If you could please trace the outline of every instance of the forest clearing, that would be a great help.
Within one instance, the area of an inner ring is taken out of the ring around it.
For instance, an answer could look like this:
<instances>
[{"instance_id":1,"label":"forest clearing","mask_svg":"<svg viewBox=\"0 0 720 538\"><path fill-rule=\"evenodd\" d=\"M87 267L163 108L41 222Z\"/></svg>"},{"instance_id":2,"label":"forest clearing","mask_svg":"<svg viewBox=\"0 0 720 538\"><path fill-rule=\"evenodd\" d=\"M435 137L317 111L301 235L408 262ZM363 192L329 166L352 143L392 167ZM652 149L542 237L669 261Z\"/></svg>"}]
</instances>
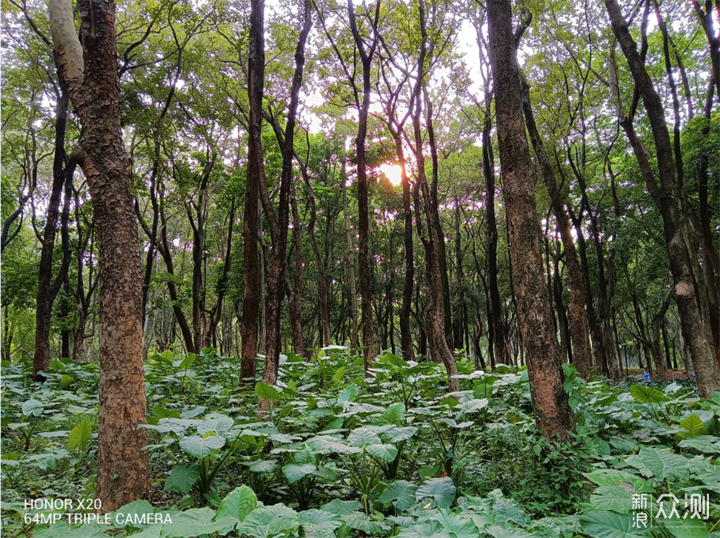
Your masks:
<instances>
[{"instance_id":1,"label":"forest clearing","mask_svg":"<svg viewBox=\"0 0 720 538\"><path fill-rule=\"evenodd\" d=\"M110 0L4 0L2 26L2 470L2 536L44 538L338 537L546 538L720 537L720 2L709 0L543 0L160 0L120 3Z\"/></svg>"}]
</instances>

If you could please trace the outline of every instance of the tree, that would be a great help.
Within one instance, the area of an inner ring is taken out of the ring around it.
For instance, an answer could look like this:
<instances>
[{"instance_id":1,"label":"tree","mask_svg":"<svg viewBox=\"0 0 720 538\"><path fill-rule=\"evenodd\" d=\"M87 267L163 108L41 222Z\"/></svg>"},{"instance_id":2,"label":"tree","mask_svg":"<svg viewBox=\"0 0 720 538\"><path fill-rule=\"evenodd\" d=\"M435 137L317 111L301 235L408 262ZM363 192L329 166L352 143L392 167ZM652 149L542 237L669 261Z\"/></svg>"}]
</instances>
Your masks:
<instances>
[{"instance_id":1,"label":"tree","mask_svg":"<svg viewBox=\"0 0 720 538\"><path fill-rule=\"evenodd\" d=\"M112 0L105 3L80 0L81 25L80 30L81 46L74 23L71 0L56 0L49 4L53 40L70 99L83 127L81 140L72 153L87 178L92 197L99 245L100 305L100 366L101 370L98 439L98 470L96 495L102 504L101 512L110 512L132 501L147 496L149 487L148 453L142 449L147 445L147 430L137 427L146 422L146 401L144 381L142 340L142 290L141 261L130 179L131 165L123 143L120 121L115 24L116 6Z\"/></svg>"},{"instance_id":2,"label":"tree","mask_svg":"<svg viewBox=\"0 0 720 538\"><path fill-rule=\"evenodd\" d=\"M531 391L537 424L548 439L557 435L563 440L569 440L574 427L574 416L568 404L568 397L563 388L564 379L553 325L550 301L543 277L540 232L536 210L533 174L522 111L521 78L516 58L510 2L502 0L488 0L488 9L491 65L496 91L497 128L507 216L509 222L510 242L514 280L518 306L518 316L523 342L526 349Z\"/></svg>"}]
</instances>

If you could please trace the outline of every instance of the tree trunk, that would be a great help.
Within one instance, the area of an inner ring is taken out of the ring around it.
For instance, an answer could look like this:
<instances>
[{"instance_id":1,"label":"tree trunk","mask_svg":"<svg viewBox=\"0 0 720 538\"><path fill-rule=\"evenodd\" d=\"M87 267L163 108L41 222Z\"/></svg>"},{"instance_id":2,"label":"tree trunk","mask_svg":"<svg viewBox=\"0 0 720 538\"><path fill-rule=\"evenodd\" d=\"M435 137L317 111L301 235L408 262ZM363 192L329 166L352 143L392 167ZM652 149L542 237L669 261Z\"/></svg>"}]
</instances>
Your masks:
<instances>
[{"instance_id":1,"label":"tree trunk","mask_svg":"<svg viewBox=\"0 0 720 538\"><path fill-rule=\"evenodd\" d=\"M51 317L54 302L61 285L67 274L70 261L70 254L67 225L71 189L66 188L65 201L62 214L63 256L62 265L54 282L52 278L53 268L53 258L58 220L60 213L59 209L63 188L71 178L75 168L75 163L73 159L66 163L65 138L69 97L65 85L61 81L60 94L56 106L55 141L53 167L53 180L51 194L48 204L39 269L38 286L36 301L35 345L32 381L45 381L45 377L38 372L47 370L51 359L50 348L50 339Z\"/></svg>"},{"instance_id":2,"label":"tree trunk","mask_svg":"<svg viewBox=\"0 0 720 538\"><path fill-rule=\"evenodd\" d=\"M294 353L307 359L302 335L302 288L303 284L302 277L303 257L302 234L302 226L298 210L296 193L294 183L291 187L291 197L290 199L292 214L295 255L294 281L289 303L290 320L293 334L293 345Z\"/></svg>"},{"instance_id":3,"label":"tree trunk","mask_svg":"<svg viewBox=\"0 0 720 538\"><path fill-rule=\"evenodd\" d=\"M515 51L510 3L503 0L488 0L489 33L492 70L495 87L503 90L497 92L496 101L498 136L507 216L509 224L511 254L518 308L518 319L526 352L531 392L537 423L547 439L557 435L564 441L571 440L570 434L575 428L573 414L563 387L564 378L553 327L551 308L543 277L540 229L537 216L532 165L526 137L522 108L521 79Z\"/></svg>"},{"instance_id":4,"label":"tree trunk","mask_svg":"<svg viewBox=\"0 0 720 538\"><path fill-rule=\"evenodd\" d=\"M368 188L366 156L366 143L368 118L371 96L371 77L372 63L378 40L376 32L380 6L380 2L377 3L373 32L372 45L368 51L357 27L353 0L348 0L347 6L351 31L361 60L363 85L362 94L362 103L359 109L358 126L356 141L357 171L359 217L359 251L358 255L361 303L361 312L365 368L368 375L371 364L375 361L377 354L375 339L372 307L373 303L372 290L372 270L370 260L370 241Z\"/></svg>"},{"instance_id":5,"label":"tree trunk","mask_svg":"<svg viewBox=\"0 0 720 538\"><path fill-rule=\"evenodd\" d=\"M494 158L490 133L491 125L490 97L486 96L487 104L485 114L485 121L483 133L483 156L482 163L486 186L486 238L487 244L486 259L489 299L487 307L488 311L488 335L490 362L493 369L496 362L509 363L504 324L501 298L497 278L498 271L497 264L497 250L498 236L495 212L495 173Z\"/></svg>"},{"instance_id":6,"label":"tree trunk","mask_svg":"<svg viewBox=\"0 0 720 538\"><path fill-rule=\"evenodd\" d=\"M343 206L346 237L346 244L348 255L349 286L350 292L351 314L352 323L351 338L351 348L356 349L358 346L358 328L359 326L357 312L357 295L355 277L355 267L354 252L351 228L350 229L346 187L347 177L345 170L345 156L343 151L341 158L342 174L341 172L342 184Z\"/></svg>"},{"instance_id":7,"label":"tree trunk","mask_svg":"<svg viewBox=\"0 0 720 538\"><path fill-rule=\"evenodd\" d=\"M260 0L251 0L251 24L248 63L248 86L249 110L248 141L248 165L243 230L244 279L241 338L241 364L240 383L252 387L255 381L258 346L258 317L260 305L260 264L258 254L258 207L260 183L265 181L265 176L262 141L262 105L264 86L264 3Z\"/></svg>"},{"instance_id":8,"label":"tree trunk","mask_svg":"<svg viewBox=\"0 0 720 538\"><path fill-rule=\"evenodd\" d=\"M699 307L700 301L694 286L690 261L691 250L689 242L688 217L684 207L682 190L676 181L672 146L668 132L662 100L655 90L616 0L605 0L612 27L630 67L636 86L645 106L651 125L656 148L660 181L660 206L671 269L675 286L675 294L681 321L683 335L690 349L696 373L700 398L710 398L713 391L720 389L715 361L707 327Z\"/></svg>"},{"instance_id":9,"label":"tree trunk","mask_svg":"<svg viewBox=\"0 0 720 538\"><path fill-rule=\"evenodd\" d=\"M586 380L590 380L590 365L592 361L592 352L590 344L588 319L586 312L581 269L571 230L571 224L567 214L560 190L557 184L550 160L537 128L531 106L528 85L523 83L523 104L526 122L531 142L538 160L561 236L565 255L565 262L568 269L568 277L570 292L570 302L569 306L570 330L574 352L574 364L579 376Z\"/></svg>"},{"instance_id":10,"label":"tree trunk","mask_svg":"<svg viewBox=\"0 0 720 538\"><path fill-rule=\"evenodd\" d=\"M87 178L91 194L99 245L100 313L100 387L98 437L98 468L96 497L102 504L98 512L107 513L149 494L149 471L146 430L137 426L146 422L146 401L144 381L142 339L142 266L131 188L131 164L122 141L118 93L115 3L111 0L105 3L80 0L82 50L74 27L72 3L68 1L50 3L50 16L53 38L70 96L83 128L79 145L73 153Z\"/></svg>"}]
</instances>

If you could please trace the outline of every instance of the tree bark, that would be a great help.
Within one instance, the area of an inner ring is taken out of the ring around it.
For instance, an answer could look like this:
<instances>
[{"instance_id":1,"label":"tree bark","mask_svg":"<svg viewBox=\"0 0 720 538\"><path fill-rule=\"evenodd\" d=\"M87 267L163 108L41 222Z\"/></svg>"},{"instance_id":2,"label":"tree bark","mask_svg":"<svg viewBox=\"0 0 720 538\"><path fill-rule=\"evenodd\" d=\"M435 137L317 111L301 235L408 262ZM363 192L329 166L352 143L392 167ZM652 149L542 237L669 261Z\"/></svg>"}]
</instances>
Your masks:
<instances>
[{"instance_id":1,"label":"tree bark","mask_svg":"<svg viewBox=\"0 0 720 538\"><path fill-rule=\"evenodd\" d=\"M374 18L372 43L368 50L361 36L357 26L353 0L348 0L347 7L352 35L361 60L363 85L362 94L362 103L359 109L358 130L356 140L357 172L359 219L359 250L358 254L361 303L361 312L365 368L366 375L369 375L369 370L377 355L372 307L373 303L372 288L372 270L370 260L369 210L366 153L367 126L371 95L371 76L372 64L378 41L376 34L381 1L378 1Z\"/></svg>"},{"instance_id":2,"label":"tree bark","mask_svg":"<svg viewBox=\"0 0 720 538\"><path fill-rule=\"evenodd\" d=\"M523 84L523 104L526 123L531 140L551 202L552 207L559 229L565 254L565 262L568 269L568 277L570 292L570 302L569 306L570 330L574 352L574 363L579 376L586 380L590 380L590 365L592 361L592 352L590 344L588 319L585 309L585 298L583 292L582 275L577 253L572 235L571 226L549 157L537 128L531 106L528 84Z\"/></svg>"},{"instance_id":3,"label":"tree bark","mask_svg":"<svg viewBox=\"0 0 720 538\"><path fill-rule=\"evenodd\" d=\"M488 0L488 10L491 62L495 87L503 90L496 93L497 126L506 208L509 225L511 254L518 308L518 319L526 352L531 392L537 423L546 438L557 436L564 441L571 440L570 434L575 428L573 414L563 387L564 378L553 327L550 301L543 278L540 229L537 216L532 165L525 130L522 108L521 80L513 38L511 7L509 2L502 0Z\"/></svg>"},{"instance_id":4,"label":"tree bark","mask_svg":"<svg viewBox=\"0 0 720 538\"><path fill-rule=\"evenodd\" d=\"M71 256L68 232L68 218L71 188L72 175L75 169L75 161L71 158L66 163L65 140L69 96L61 75L60 92L56 106L55 138L53 168L53 183L47 211L39 268L38 287L36 301L35 348L33 359L33 381L45 381L44 376L38 372L47 370L51 359L50 340L51 318L54 301L67 274ZM64 185L65 187L65 197L62 215L62 234L63 260L56 278L52 280L55 239L60 212L59 208Z\"/></svg>"},{"instance_id":5,"label":"tree bark","mask_svg":"<svg viewBox=\"0 0 720 538\"><path fill-rule=\"evenodd\" d=\"M355 266L354 251L351 228L350 229L347 196L347 189L346 185L347 179L345 157L344 150L341 156L341 175L342 183L343 207L346 237L346 243L348 258L348 262L351 316L352 321L351 338L351 348L356 349L358 346L358 330L359 326L357 312L357 295L355 277Z\"/></svg>"},{"instance_id":6,"label":"tree bark","mask_svg":"<svg viewBox=\"0 0 720 538\"><path fill-rule=\"evenodd\" d=\"M112 0L100 3L87 0L79 0L82 49L74 26L72 4L69 0L50 2L50 16L53 38L70 97L83 128L81 140L73 154L85 173L91 193L99 246L100 311L100 397L99 402L97 498L102 504L99 512L106 513L148 495L149 485L148 452L142 449L147 445L147 431L137 426L146 422L146 401L144 381L142 339L142 289L141 260L131 187L132 165L123 145L120 120L115 19L116 7Z\"/></svg>"},{"instance_id":7,"label":"tree bark","mask_svg":"<svg viewBox=\"0 0 720 538\"><path fill-rule=\"evenodd\" d=\"M612 27L630 67L637 89L642 99L650 121L656 148L660 181L660 208L664 226L664 231L675 288L675 294L681 321L683 335L690 349L697 377L699 393L702 398L710 398L713 391L720 389L715 361L709 334L699 306L701 302L694 285L690 257L692 251L689 242L688 218L683 202L683 192L676 180L673 159L673 152L661 98L655 90L616 0L604 0L611 21Z\"/></svg>"}]
</instances>

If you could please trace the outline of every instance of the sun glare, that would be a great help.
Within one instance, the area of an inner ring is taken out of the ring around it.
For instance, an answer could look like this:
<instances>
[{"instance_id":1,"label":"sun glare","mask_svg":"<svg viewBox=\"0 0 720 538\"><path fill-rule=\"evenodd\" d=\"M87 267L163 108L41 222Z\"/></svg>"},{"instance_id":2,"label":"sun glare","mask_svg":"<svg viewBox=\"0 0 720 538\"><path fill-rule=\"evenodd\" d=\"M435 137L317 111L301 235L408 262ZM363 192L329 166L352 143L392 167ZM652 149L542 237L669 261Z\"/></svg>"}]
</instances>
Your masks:
<instances>
[{"instance_id":1,"label":"sun glare","mask_svg":"<svg viewBox=\"0 0 720 538\"><path fill-rule=\"evenodd\" d=\"M384 164L379 167L382 173L387 177L391 184L395 186L400 185L402 180L401 175L402 170L399 165Z\"/></svg>"}]
</instances>

